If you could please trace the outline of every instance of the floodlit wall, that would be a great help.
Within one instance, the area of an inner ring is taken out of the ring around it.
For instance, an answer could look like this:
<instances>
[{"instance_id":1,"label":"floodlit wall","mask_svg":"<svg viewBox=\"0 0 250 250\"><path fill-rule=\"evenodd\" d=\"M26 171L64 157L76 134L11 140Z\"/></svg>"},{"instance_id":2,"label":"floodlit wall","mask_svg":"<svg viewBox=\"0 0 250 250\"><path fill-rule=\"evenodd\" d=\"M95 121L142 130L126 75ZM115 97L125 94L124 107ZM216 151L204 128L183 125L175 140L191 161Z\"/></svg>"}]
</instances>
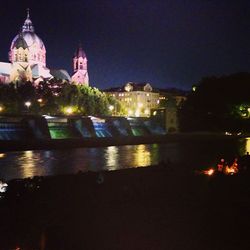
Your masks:
<instances>
[{"instance_id":1,"label":"floodlit wall","mask_svg":"<svg viewBox=\"0 0 250 250\"><path fill-rule=\"evenodd\" d=\"M62 139L77 139L103 137L122 137L137 136L160 135L165 134L164 128L149 118L140 118L136 117L132 118L118 117L107 117L103 118L93 117L70 117L30 116L4 116L0 117L0 140L32 140L37 141L41 140Z\"/></svg>"}]
</instances>

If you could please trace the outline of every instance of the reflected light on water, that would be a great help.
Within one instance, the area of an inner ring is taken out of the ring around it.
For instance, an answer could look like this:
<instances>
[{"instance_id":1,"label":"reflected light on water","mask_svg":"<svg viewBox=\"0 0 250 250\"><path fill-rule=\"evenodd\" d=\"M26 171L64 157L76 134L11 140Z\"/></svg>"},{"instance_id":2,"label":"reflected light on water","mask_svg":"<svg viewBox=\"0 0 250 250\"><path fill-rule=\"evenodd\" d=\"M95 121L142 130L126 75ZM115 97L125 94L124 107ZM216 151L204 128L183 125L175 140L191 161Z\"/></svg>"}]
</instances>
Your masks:
<instances>
[{"instance_id":1,"label":"reflected light on water","mask_svg":"<svg viewBox=\"0 0 250 250\"><path fill-rule=\"evenodd\" d=\"M135 166L147 166L151 164L151 154L147 146L148 145L138 145L136 148L135 154L134 156Z\"/></svg>"},{"instance_id":2,"label":"reflected light on water","mask_svg":"<svg viewBox=\"0 0 250 250\"><path fill-rule=\"evenodd\" d=\"M41 175L43 174L40 167L40 170L37 165L37 160L35 156L34 155L33 151L24 151L24 153L20 160L21 160L22 164L21 166L22 170L22 178L34 177L32 176L36 175Z\"/></svg>"},{"instance_id":3,"label":"reflected light on water","mask_svg":"<svg viewBox=\"0 0 250 250\"><path fill-rule=\"evenodd\" d=\"M4 158L6 154L2 153L0 153L0 158Z\"/></svg>"},{"instance_id":4,"label":"reflected light on water","mask_svg":"<svg viewBox=\"0 0 250 250\"><path fill-rule=\"evenodd\" d=\"M110 170L115 170L117 169L118 161L118 148L115 146L111 146L107 148L105 154L106 164Z\"/></svg>"},{"instance_id":5,"label":"reflected light on water","mask_svg":"<svg viewBox=\"0 0 250 250\"><path fill-rule=\"evenodd\" d=\"M250 154L250 137L248 137L246 138L246 142L245 155L248 151Z\"/></svg>"}]
</instances>

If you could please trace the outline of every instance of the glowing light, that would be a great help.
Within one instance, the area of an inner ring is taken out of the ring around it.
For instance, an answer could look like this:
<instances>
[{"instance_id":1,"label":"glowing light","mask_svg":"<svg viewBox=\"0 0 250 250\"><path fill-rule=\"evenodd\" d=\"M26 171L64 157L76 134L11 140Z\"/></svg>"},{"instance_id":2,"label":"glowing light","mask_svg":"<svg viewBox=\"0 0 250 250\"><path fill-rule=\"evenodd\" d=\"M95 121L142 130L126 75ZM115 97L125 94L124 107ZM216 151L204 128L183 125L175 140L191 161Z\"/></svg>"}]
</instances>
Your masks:
<instances>
[{"instance_id":1,"label":"glowing light","mask_svg":"<svg viewBox=\"0 0 250 250\"><path fill-rule=\"evenodd\" d=\"M144 166L149 166L151 163L151 153L149 149L146 145L138 145L136 148L136 150L133 155L134 157L135 166L143 167Z\"/></svg>"},{"instance_id":2,"label":"glowing light","mask_svg":"<svg viewBox=\"0 0 250 250\"><path fill-rule=\"evenodd\" d=\"M0 153L0 158L4 158L5 156L5 154L4 153Z\"/></svg>"},{"instance_id":3,"label":"glowing light","mask_svg":"<svg viewBox=\"0 0 250 250\"><path fill-rule=\"evenodd\" d=\"M29 101L28 101L24 103L27 108L29 108L31 106L31 102Z\"/></svg>"},{"instance_id":4,"label":"glowing light","mask_svg":"<svg viewBox=\"0 0 250 250\"><path fill-rule=\"evenodd\" d=\"M128 110L128 115L130 115L131 116L133 112L132 110Z\"/></svg>"},{"instance_id":5,"label":"glowing light","mask_svg":"<svg viewBox=\"0 0 250 250\"><path fill-rule=\"evenodd\" d=\"M143 103L138 103L138 107L141 108L143 107Z\"/></svg>"},{"instance_id":6,"label":"glowing light","mask_svg":"<svg viewBox=\"0 0 250 250\"><path fill-rule=\"evenodd\" d=\"M211 168L207 170L202 171L204 172L203 173L209 176L212 176L215 172L216 171L212 168Z\"/></svg>"},{"instance_id":7,"label":"glowing light","mask_svg":"<svg viewBox=\"0 0 250 250\"><path fill-rule=\"evenodd\" d=\"M42 97L41 99L40 97L37 101L40 103L44 102L43 101Z\"/></svg>"},{"instance_id":8,"label":"glowing light","mask_svg":"<svg viewBox=\"0 0 250 250\"><path fill-rule=\"evenodd\" d=\"M230 175L232 175L238 173L238 169L237 164L235 165L234 163L234 165L230 167L228 166L225 167L225 174Z\"/></svg>"},{"instance_id":9,"label":"glowing light","mask_svg":"<svg viewBox=\"0 0 250 250\"><path fill-rule=\"evenodd\" d=\"M106 163L110 170L114 170L117 169L118 165L118 148L115 146L109 146L111 147L107 147L107 149L105 151L105 158L107 163Z\"/></svg>"},{"instance_id":10,"label":"glowing light","mask_svg":"<svg viewBox=\"0 0 250 250\"><path fill-rule=\"evenodd\" d=\"M245 154L248 152L250 152L250 137L248 137L247 136L246 141Z\"/></svg>"},{"instance_id":11,"label":"glowing light","mask_svg":"<svg viewBox=\"0 0 250 250\"><path fill-rule=\"evenodd\" d=\"M0 106L0 112L2 112L4 110L3 106Z\"/></svg>"},{"instance_id":12,"label":"glowing light","mask_svg":"<svg viewBox=\"0 0 250 250\"><path fill-rule=\"evenodd\" d=\"M157 112L158 111L154 111L153 114L153 116L156 116Z\"/></svg>"},{"instance_id":13,"label":"glowing light","mask_svg":"<svg viewBox=\"0 0 250 250\"><path fill-rule=\"evenodd\" d=\"M146 109L145 112L146 115L149 115L150 112L149 109Z\"/></svg>"},{"instance_id":14,"label":"glowing light","mask_svg":"<svg viewBox=\"0 0 250 250\"><path fill-rule=\"evenodd\" d=\"M0 182L0 193L2 193L6 192L8 184L1 181Z\"/></svg>"},{"instance_id":15,"label":"glowing light","mask_svg":"<svg viewBox=\"0 0 250 250\"><path fill-rule=\"evenodd\" d=\"M114 110L114 106L112 105L110 105L109 108L110 111L113 111Z\"/></svg>"},{"instance_id":16,"label":"glowing light","mask_svg":"<svg viewBox=\"0 0 250 250\"><path fill-rule=\"evenodd\" d=\"M69 115L73 113L73 108L72 107L68 107L65 109L65 113Z\"/></svg>"},{"instance_id":17,"label":"glowing light","mask_svg":"<svg viewBox=\"0 0 250 250\"><path fill-rule=\"evenodd\" d=\"M140 115L140 110L136 110L135 115L137 117L141 116Z\"/></svg>"}]
</instances>

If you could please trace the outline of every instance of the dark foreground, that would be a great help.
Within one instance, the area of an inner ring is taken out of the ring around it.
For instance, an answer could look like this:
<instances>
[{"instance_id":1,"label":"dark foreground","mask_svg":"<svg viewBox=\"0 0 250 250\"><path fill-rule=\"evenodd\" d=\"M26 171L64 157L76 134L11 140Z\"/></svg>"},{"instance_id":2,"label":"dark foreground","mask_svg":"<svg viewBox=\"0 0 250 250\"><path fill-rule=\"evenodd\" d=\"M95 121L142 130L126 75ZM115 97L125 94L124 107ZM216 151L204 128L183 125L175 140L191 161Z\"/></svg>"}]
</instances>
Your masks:
<instances>
[{"instance_id":1,"label":"dark foreground","mask_svg":"<svg viewBox=\"0 0 250 250\"><path fill-rule=\"evenodd\" d=\"M249 249L250 243L250 178L247 172L233 176L207 176L199 175L183 170L183 166L157 166L149 168L130 169L110 172L104 172L100 174L92 172L53 177L38 177L31 179L11 181L5 197L0 202L0 213L1 217L0 230L0 249L50 249L56 250L61 249L112 249L117 250L150 249L154 250L161 249L177 250L182 249L188 250L201 249L217 250L228 249Z\"/></svg>"}]
</instances>

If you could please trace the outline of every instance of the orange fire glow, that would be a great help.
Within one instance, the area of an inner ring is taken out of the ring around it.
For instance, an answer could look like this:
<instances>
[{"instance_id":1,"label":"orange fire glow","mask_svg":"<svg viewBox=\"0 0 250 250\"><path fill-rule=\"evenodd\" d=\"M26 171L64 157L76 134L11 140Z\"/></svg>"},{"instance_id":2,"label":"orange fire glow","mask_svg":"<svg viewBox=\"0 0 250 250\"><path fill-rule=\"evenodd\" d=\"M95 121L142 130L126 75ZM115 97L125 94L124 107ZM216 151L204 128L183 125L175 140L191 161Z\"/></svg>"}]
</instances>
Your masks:
<instances>
[{"instance_id":1,"label":"orange fire glow","mask_svg":"<svg viewBox=\"0 0 250 250\"><path fill-rule=\"evenodd\" d=\"M232 175L238 173L238 169L237 166L230 166L232 167L226 166L225 170L225 174L230 175Z\"/></svg>"},{"instance_id":2,"label":"orange fire glow","mask_svg":"<svg viewBox=\"0 0 250 250\"><path fill-rule=\"evenodd\" d=\"M204 170L204 174L211 176L214 174L215 170L212 168L211 168L207 170Z\"/></svg>"}]
</instances>

